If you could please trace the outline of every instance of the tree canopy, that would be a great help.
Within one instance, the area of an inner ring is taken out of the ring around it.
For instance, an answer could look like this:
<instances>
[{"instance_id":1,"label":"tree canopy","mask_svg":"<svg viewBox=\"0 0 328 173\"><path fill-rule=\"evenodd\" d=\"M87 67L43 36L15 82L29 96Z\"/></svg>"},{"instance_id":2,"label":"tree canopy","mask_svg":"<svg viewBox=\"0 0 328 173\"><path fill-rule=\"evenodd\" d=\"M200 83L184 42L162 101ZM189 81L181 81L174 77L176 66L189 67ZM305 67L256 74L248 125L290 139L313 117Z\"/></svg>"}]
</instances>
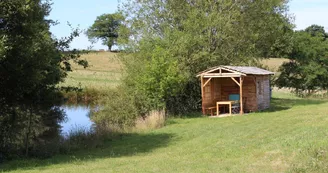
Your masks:
<instances>
[{"instance_id":1,"label":"tree canopy","mask_svg":"<svg viewBox=\"0 0 328 173\"><path fill-rule=\"evenodd\" d=\"M89 27L86 33L89 39L93 42L97 40L101 40L103 45L104 45L108 46L108 50L111 50L112 46L116 44L117 43L117 39L119 36L118 31L120 26L124 19L122 15L119 13L115 13L113 14L104 14L100 16L97 17L97 18L91 27Z\"/></svg>"},{"instance_id":2,"label":"tree canopy","mask_svg":"<svg viewBox=\"0 0 328 173\"><path fill-rule=\"evenodd\" d=\"M288 57L290 61L283 64L280 69L281 74L280 75L276 82L279 87L287 87L293 89L296 93L301 95L306 94L312 94L314 91L328 88L328 49L327 34L323 27L317 25L313 25L303 30L294 32L292 40L292 50Z\"/></svg>"},{"instance_id":3,"label":"tree canopy","mask_svg":"<svg viewBox=\"0 0 328 173\"><path fill-rule=\"evenodd\" d=\"M328 38L328 34L326 33L324 27L322 26L316 25L312 25L308 27L305 30L305 32L309 33L311 36L316 37L321 37L325 39L327 39Z\"/></svg>"},{"instance_id":4,"label":"tree canopy","mask_svg":"<svg viewBox=\"0 0 328 173\"><path fill-rule=\"evenodd\" d=\"M213 66L222 65L244 65L257 64L258 59L288 52L288 42L293 27L288 12L287 2L283 0L253 1L208 1L204 0L186 1L176 1L130 0L123 4L120 11L126 19L125 28L120 30L120 43L124 45L128 54L121 59L125 63L127 76L124 80L124 85L129 86L131 92L146 100L135 99L139 110L148 111L154 109L166 109L172 113L191 111L197 108L201 96L198 79L195 77L198 72Z\"/></svg>"},{"instance_id":5,"label":"tree canopy","mask_svg":"<svg viewBox=\"0 0 328 173\"><path fill-rule=\"evenodd\" d=\"M51 5L48 1L36 0L16 0L14 1L0 1L0 103L0 158L21 155L29 156L31 150L34 155L51 153L40 150L40 146L48 145L58 137L60 128L59 123L64 120L65 114L60 108L62 101L61 94L57 85L67 76L66 71L70 69L70 59L83 65L87 65L86 61L79 60L78 56L75 51L64 54L62 50L67 50L69 44L79 32L73 32L71 36L65 39L53 39L49 30L53 22L45 17L49 15Z\"/></svg>"}]
</instances>

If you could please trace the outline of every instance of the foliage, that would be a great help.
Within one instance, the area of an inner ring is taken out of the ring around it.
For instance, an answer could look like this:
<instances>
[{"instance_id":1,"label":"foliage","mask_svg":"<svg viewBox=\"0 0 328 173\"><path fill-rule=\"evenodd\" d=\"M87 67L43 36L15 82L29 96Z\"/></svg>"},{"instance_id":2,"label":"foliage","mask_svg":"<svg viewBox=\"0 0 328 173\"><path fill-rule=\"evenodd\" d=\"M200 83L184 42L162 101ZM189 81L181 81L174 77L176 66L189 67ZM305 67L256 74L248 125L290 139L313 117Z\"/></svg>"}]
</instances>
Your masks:
<instances>
[{"instance_id":1,"label":"foliage","mask_svg":"<svg viewBox=\"0 0 328 173\"><path fill-rule=\"evenodd\" d=\"M328 58L327 60L328 52L328 43L326 39L326 34L322 27L316 26L315 25L309 27L303 31L295 31L292 41L293 45L292 47L292 51L289 56L290 61L284 63L279 70L281 73L279 77L275 83L280 87L287 87L295 90L296 93L301 95L306 94L313 94L317 90L324 89L328 89ZM320 29L313 29L318 28Z\"/></svg>"},{"instance_id":2,"label":"foliage","mask_svg":"<svg viewBox=\"0 0 328 173\"><path fill-rule=\"evenodd\" d=\"M94 41L98 39L102 40L103 45L104 45L108 46L108 50L111 50L112 46L116 44L116 41L119 36L118 31L119 27L120 27L123 20L124 20L123 16L119 13L116 13L112 14L104 14L97 17L97 18L91 27L89 27L86 33L86 34L90 40Z\"/></svg>"},{"instance_id":3,"label":"foliage","mask_svg":"<svg viewBox=\"0 0 328 173\"><path fill-rule=\"evenodd\" d=\"M289 51L288 40L290 36L292 26L287 11L286 1L277 0L263 1L207 1L203 0L195 1L174 1L130 0L121 6L121 12L127 20L125 22L125 28L120 31L121 36L119 40L124 46L128 54L122 56L122 60L126 69L126 75L123 85L129 86L136 97L141 97L146 99L142 104L140 112L143 115L146 111L168 109L168 113L177 114L198 109L200 98L199 82L195 77L197 73L211 66L224 65L252 65L261 57L269 57Z\"/></svg>"},{"instance_id":4,"label":"foliage","mask_svg":"<svg viewBox=\"0 0 328 173\"><path fill-rule=\"evenodd\" d=\"M326 40L328 38L328 34L326 33L324 27L322 26L316 25L312 25L308 27L305 30L305 32L309 33L311 36L316 37L321 37Z\"/></svg>"},{"instance_id":5,"label":"foliage","mask_svg":"<svg viewBox=\"0 0 328 173\"><path fill-rule=\"evenodd\" d=\"M123 131L126 127L130 127L134 126L135 120L139 115L137 110L135 106L134 106L136 101L128 92L124 92L123 88L119 88L115 90L113 89L107 96L100 100L98 102L99 107L92 111L92 119L97 125L98 130L103 131L114 131L123 129Z\"/></svg>"},{"instance_id":6,"label":"foliage","mask_svg":"<svg viewBox=\"0 0 328 173\"><path fill-rule=\"evenodd\" d=\"M53 39L49 31L50 25L55 24L50 20L44 18L49 15L51 5L49 1L34 0L29 1L23 0L15 1L0 1L0 89L0 155L6 158L23 156L21 155L29 156L36 153L30 153L40 146L51 144L52 139L56 139L59 134L59 123L64 120L65 116L64 112L59 107L62 101L62 97L59 90L56 85L64 79L67 75L66 71L71 70L69 61L73 61L86 67L88 63L80 59L78 52L74 50L72 52L62 53L65 50L67 50L72 39L78 35L79 31L74 31L71 36L63 39Z\"/></svg>"}]
</instances>

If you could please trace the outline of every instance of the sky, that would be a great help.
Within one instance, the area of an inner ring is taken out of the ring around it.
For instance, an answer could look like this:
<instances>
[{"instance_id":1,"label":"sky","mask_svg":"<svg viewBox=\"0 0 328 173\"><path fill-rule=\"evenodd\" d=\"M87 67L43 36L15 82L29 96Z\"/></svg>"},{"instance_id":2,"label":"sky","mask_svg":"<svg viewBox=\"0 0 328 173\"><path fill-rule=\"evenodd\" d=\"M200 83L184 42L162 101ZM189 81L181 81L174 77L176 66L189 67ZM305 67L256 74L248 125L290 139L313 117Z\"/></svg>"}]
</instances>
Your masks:
<instances>
[{"instance_id":1,"label":"sky","mask_svg":"<svg viewBox=\"0 0 328 173\"><path fill-rule=\"evenodd\" d=\"M69 22L73 28L78 28L85 31L89 27L93 24L97 17L105 13L113 13L117 11L118 4L118 0L52 0L53 5L52 6L52 10L48 18L59 22L59 24L50 28L53 35L58 38L69 36L71 32L71 28L66 24ZM101 42L92 45L89 41L87 37L83 32L79 37L74 39L74 40L71 44L71 48L83 49L87 49L89 46L93 46L93 49L107 49L106 46L101 45Z\"/></svg>"},{"instance_id":2,"label":"sky","mask_svg":"<svg viewBox=\"0 0 328 173\"><path fill-rule=\"evenodd\" d=\"M113 13L117 11L118 4L118 0L53 0L52 10L49 17L51 19L59 22L59 24L51 27L51 33L58 38L69 36L71 30L67 23L68 22L72 25L73 29L77 27L83 30L85 30L92 25L96 18L96 17L105 13ZM304 29L309 26L313 24L317 24L325 27L326 31L328 31L328 20L326 20L326 16L328 16L328 0L291 0L289 4L290 9L290 13L295 17L296 30ZM101 42L98 42L92 45L89 41L87 37L83 33L71 43L71 48L83 49L87 49L90 45L94 49L107 49L106 46L101 45Z\"/></svg>"}]
</instances>

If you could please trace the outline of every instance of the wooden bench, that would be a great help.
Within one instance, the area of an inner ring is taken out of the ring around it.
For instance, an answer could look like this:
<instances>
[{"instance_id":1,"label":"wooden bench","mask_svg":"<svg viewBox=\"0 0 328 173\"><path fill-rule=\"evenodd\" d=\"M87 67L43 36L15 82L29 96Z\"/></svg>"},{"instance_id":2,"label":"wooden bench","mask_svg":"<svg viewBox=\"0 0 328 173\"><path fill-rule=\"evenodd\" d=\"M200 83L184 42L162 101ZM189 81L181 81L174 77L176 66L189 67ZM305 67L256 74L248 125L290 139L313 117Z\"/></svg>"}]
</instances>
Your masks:
<instances>
[{"instance_id":1,"label":"wooden bench","mask_svg":"<svg viewBox=\"0 0 328 173\"><path fill-rule=\"evenodd\" d=\"M214 114L215 111L216 113L216 106L212 106L214 107L206 107L205 109L205 113L206 115L207 111L210 111L210 115L213 116ZM214 111L213 112L213 110L214 110Z\"/></svg>"}]
</instances>

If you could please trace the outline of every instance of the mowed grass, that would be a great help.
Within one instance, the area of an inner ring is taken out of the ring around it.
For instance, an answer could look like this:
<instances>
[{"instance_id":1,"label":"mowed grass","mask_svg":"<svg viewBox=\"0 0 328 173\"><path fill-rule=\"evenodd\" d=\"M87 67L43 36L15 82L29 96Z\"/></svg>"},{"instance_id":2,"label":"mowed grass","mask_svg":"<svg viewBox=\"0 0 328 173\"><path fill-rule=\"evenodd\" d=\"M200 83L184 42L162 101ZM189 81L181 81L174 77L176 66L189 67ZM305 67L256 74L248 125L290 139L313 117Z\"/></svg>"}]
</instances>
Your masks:
<instances>
[{"instance_id":1,"label":"mowed grass","mask_svg":"<svg viewBox=\"0 0 328 173\"><path fill-rule=\"evenodd\" d=\"M84 69L84 68L75 64L73 66L73 72L69 72L68 77L66 78L64 83L60 84L62 86L80 86L83 88L90 88L100 90L105 90L109 88L117 86L120 82L120 79L122 75L122 65L118 59L117 53L105 52L99 52L95 53L91 53L82 55L80 59L84 59L88 61L90 67Z\"/></svg>"},{"instance_id":2,"label":"mowed grass","mask_svg":"<svg viewBox=\"0 0 328 173\"><path fill-rule=\"evenodd\" d=\"M12 161L1 166L4 172L64 172L68 173L107 172L205 172L328 172L328 101L322 100L298 99L289 94L274 93L272 106L268 111L240 116L221 118L214 118L202 117L169 119L167 125L163 128L146 132L124 135L119 139L106 142L104 147L90 150L83 150L70 155L61 155L45 160Z\"/></svg>"}]
</instances>

